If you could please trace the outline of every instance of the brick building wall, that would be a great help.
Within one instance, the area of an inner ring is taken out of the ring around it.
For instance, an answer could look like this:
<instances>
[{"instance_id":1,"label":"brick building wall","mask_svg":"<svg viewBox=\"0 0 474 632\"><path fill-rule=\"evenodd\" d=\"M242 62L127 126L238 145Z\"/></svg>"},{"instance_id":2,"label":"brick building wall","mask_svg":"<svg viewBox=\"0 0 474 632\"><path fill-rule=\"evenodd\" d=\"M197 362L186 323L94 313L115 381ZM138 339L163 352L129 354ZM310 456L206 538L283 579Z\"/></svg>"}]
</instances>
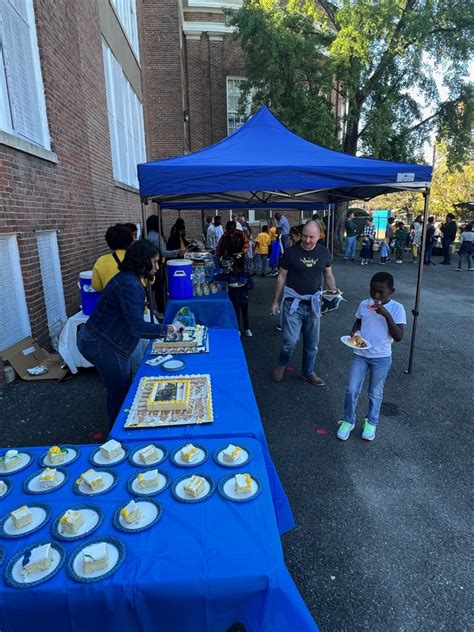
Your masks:
<instances>
[{"instance_id":1,"label":"brick building wall","mask_svg":"<svg viewBox=\"0 0 474 632\"><path fill-rule=\"evenodd\" d=\"M78 272L91 268L96 258L107 250L103 236L107 227L117 221L140 221L139 194L116 185L113 179L98 7L96 2L56 2L52 0L34 1L34 7L42 76L44 82L48 125L58 163L46 160L0 143L0 197L2 205L0 216L0 233L17 233L26 298L32 333L43 344L47 344L48 336L45 307L35 231L53 229L57 231L63 284L68 316L79 309Z\"/></svg>"}]
</instances>

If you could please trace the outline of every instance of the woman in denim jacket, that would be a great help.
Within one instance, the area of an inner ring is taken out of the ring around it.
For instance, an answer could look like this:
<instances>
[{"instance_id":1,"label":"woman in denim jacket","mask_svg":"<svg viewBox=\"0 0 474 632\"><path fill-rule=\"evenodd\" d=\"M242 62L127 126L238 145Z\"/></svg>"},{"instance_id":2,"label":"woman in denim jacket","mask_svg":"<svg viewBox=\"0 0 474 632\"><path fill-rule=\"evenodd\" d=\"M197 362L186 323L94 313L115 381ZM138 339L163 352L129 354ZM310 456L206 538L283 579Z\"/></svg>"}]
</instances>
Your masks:
<instances>
[{"instance_id":1,"label":"woman in denim jacket","mask_svg":"<svg viewBox=\"0 0 474 632\"><path fill-rule=\"evenodd\" d=\"M113 424L131 383L130 357L141 338L152 339L163 336L168 332L174 333L175 325L165 326L144 321L145 297L144 281L153 278L158 266L158 251L148 240L141 240L133 243L127 250L124 258L119 267L120 272L110 280L104 289L101 297L93 313L78 334L78 347L83 356L95 366L107 390L107 406L110 424Z\"/></svg>"}]
</instances>

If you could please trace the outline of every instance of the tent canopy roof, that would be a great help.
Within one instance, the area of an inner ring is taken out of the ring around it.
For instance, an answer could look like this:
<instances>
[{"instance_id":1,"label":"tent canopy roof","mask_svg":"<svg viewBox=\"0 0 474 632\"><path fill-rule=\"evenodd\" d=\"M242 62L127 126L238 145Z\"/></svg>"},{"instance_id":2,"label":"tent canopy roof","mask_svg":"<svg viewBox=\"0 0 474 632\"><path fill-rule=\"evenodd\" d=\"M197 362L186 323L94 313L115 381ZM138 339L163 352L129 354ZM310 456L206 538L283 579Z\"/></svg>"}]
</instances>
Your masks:
<instances>
[{"instance_id":1,"label":"tent canopy roof","mask_svg":"<svg viewBox=\"0 0 474 632\"><path fill-rule=\"evenodd\" d=\"M165 208L212 208L216 202L226 203L227 208L275 206L288 204L287 208L304 207L317 202L326 204L355 199L369 199L378 195L399 190L421 190L430 185L432 170L430 166L407 163L400 163L356 157L324 148L307 141L287 129L266 107L262 107L249 121L233 134L213 145L188 155L137 165L141 197L153 198Z\"/></svg>"}]
</instances>

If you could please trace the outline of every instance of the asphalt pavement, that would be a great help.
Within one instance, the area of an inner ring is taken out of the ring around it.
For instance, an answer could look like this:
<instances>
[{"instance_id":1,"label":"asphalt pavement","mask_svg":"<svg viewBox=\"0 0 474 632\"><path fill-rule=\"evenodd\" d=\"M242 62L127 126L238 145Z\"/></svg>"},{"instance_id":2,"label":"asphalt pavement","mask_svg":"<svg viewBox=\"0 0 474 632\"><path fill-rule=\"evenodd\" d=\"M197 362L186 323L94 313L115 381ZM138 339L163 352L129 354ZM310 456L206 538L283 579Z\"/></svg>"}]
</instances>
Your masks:
<instances>
[{"instance_id":1,"label":"asphalt pavement","mask_svg":"<svg viewBox=\"0 0 474 632\"><path fill-rule=\"evenodd\" d=\"M334 267L337 283L346 298L337 311L323 316L317 372L327 384L318 388L299 379L301 351L297 351L283 382L276 385L270 376L277 361L281 334L276 331L277 319L269 314L275 279L257 277L250 304L252 338L242 338L270 450L295 514L296 528L283 537L286 562L303 597L322 632L462 632L474 629L470 556L472 549L472 443L469 431L473 416L474 298L474 272L455 272L455 265L426 267L412 375L406 374L418 266L410 264L379 266L377 260L370 267L337 260ZM394 298L404 305L409 319L403 342L393 345L393 366L386 384L382 416L375 441L369 444L360 439L361 423L367 407L366 389L360 399L358 425L347 442L336 440L335 433L341 415L351 351L340 343L339 336L349 333L359 301L368 297L369 278L380 269L394 273L396 290ZM0 446L20 446L91 442L94 431L106 431L105 392L94 370L81 370L77 377L60 383L15 381L0 399Z\"/></svg>"}]
</instances>

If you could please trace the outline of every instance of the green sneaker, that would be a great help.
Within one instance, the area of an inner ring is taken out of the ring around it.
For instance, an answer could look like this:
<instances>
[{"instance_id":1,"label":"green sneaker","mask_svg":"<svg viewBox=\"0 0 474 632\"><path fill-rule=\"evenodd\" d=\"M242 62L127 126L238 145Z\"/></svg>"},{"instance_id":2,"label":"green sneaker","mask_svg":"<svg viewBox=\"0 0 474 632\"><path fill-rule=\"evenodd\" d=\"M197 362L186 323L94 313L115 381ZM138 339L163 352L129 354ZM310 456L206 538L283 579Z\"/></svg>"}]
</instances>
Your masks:
<instances>
[{"instance_id":1,"label":"green sneaker","mask_svg":"<svg viewBox=\"0 0 474 632\"><path fill-rule=\"evenodd\" d=\"M339 426L337 433L337 438L344 441L348 439L352 430L354 429L355 425L343 420L342 420L338 422Z\"/></svg>"},{"instance_id":2,"label":"green sneaker","mask_svg":"<svg viewBox=\"0 0 474 632\"><path fill-rule=\"evenodd\" d=\"M374 440L376 431L376 426L374 425L369 423L367 417L364 421L364 425L363 430L361 437L363 439L367 441L371 441Z\"/></svg>"}]
</instances>

